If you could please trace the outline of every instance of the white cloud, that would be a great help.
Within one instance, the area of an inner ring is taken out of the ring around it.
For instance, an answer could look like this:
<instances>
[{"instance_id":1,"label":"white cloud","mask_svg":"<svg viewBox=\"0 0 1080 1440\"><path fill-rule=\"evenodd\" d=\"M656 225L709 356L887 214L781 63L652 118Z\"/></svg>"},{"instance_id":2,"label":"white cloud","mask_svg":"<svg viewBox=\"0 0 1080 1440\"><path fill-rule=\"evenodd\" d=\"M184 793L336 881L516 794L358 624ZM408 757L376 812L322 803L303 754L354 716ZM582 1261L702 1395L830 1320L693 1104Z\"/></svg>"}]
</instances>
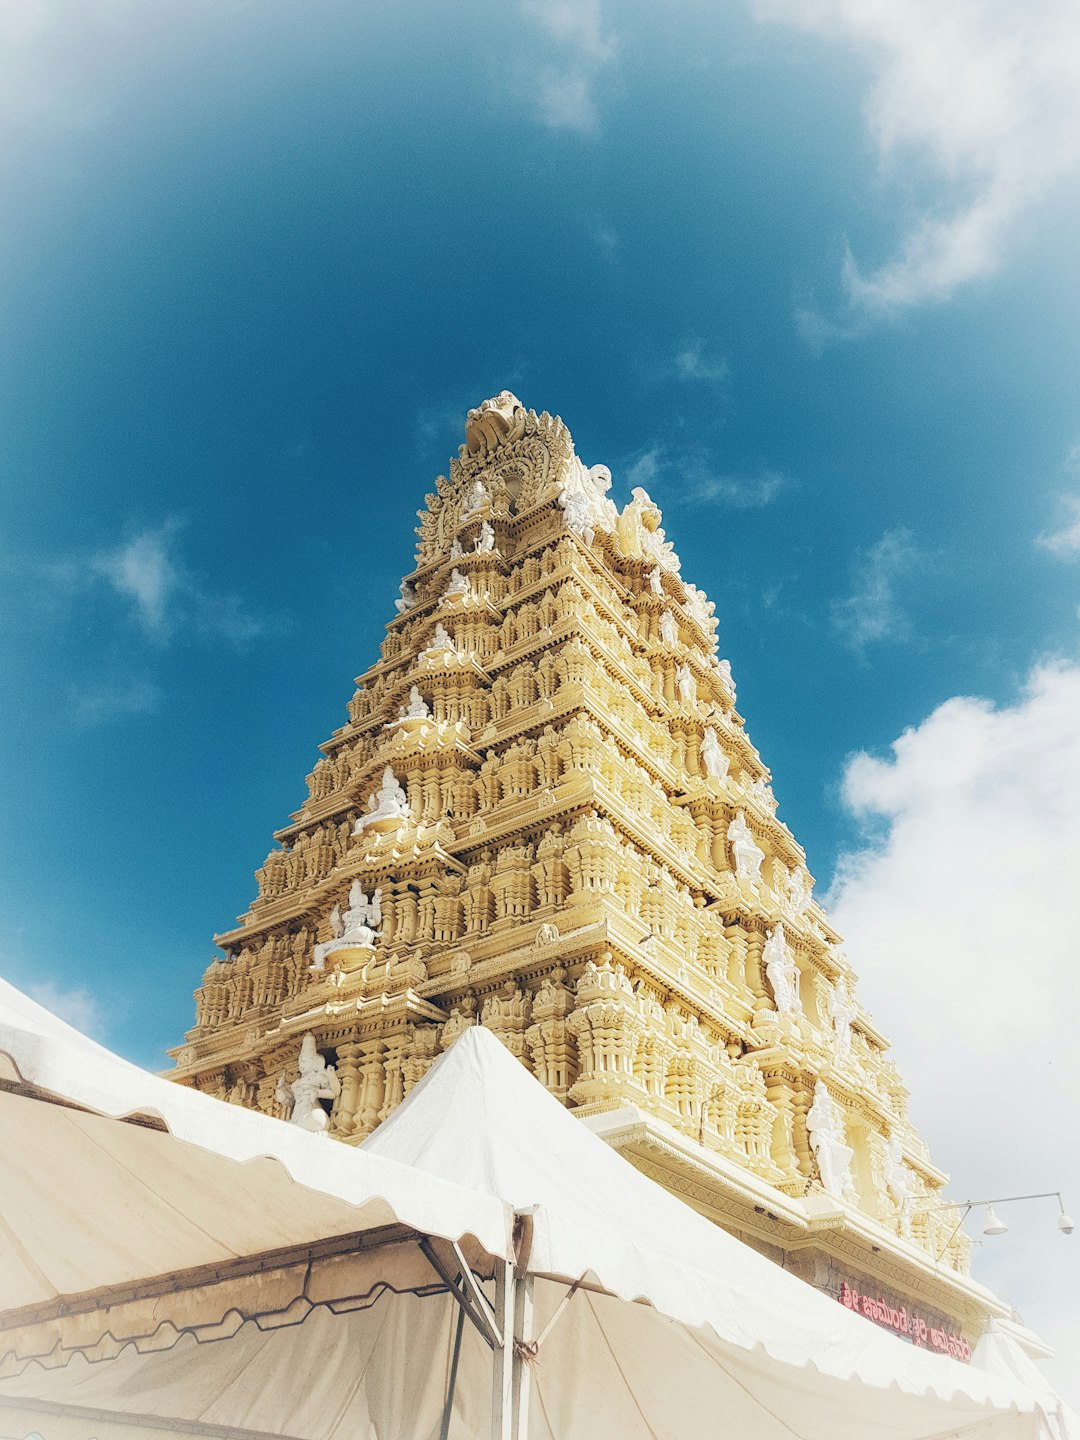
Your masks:
<instances>
[{"instance_id":1,"label":"white cloud","mask_svg":"<svg viewBox=\"0 0 1080 1440\"><path fill-rule=\"evenodd\" d=\"M938 197L910 223L891 260L865 272L849 252L841 274L849 309L847 320L839 325L804 311L800 318L805 335L819 341L923 303L946 300L959 287L998 269L1020 223L1055 185L1080 173L1080 10L1069 0L1029 0L1021 7L1009 0L905 0L756 0L757 17L791 24L855 51L865 61L871 78L864 109L884 175L904 181L919 175L915 167L928 162L938 176Z\"/></svg>"},{"instance_id":2,"label":"white cloud","mask_svg":"<svg viewBox=\"0 0 1080 1440\"><path fill-rule=\"evenodd\" d=\"M857 568L853 594L832 603L831 615L834 631L857 653L863 653L869 644L902 637L907 632L907 621L896 592L897 581L913 569L919 558L911 533L902 527L888 531L867 551L861 555Z\"/></svg>"},{"instance_id":3,"label":"white cloud","mask_svg":"<svg viewBox=\"0 0 1080 1440\"><path fill-rule=\"evenodd\" d=\"M595 87L601 71L615 57L616 37L604 24L599 0L524 0L522 14L541 29L556 54L550 62L539 64L531 73L530 84L543 121L551 128L573 130L585 135L595 132L599 124Z\"/></svg>"},{"instance_id":4,"label":"white cloud","mask_svg":"<svg viewBox=\"0 0 1080 1440\"><path fill-rule=\"evenodd\" d=\"M722 384L730 378L730 367L724 356L710 357L707 353L708 347L707 342L701 339L689 340L676 354L674 360L674 370L675 378L685 381L693 381L711 384Z\"/></svg>"},{"instance_id":5,"label":"white cloud","mask_svg":"<svg viewBox=\"0 0 1080 1440\"><path fill-rule=\"evenodd\" d=\"M145 531L119 546L96 555L91 562L94 572L109 582L117 593L131 601L136 619L149 634L158 635L165 629L169 606L181 582L181 574L171 553L176 527L172 522L155 531Z\"/></svg>"},{"instance_id":6,"label":"white cloud","mask_svg":"<svg viewBox=\"0 0 1080 1440\"><path fill-rule=\"evenodd\" d=\"M131 617L147 637L161 644L176 639L219 639L240 648L263 635L270 629L266 620L251 613L238 596L213 589L193 573L177 551L181 524L171 519L158 528L142 530L120 544L95 553L86 564L66 562L77 580L83 572L106 583L129 607Z\"/></svg>"},{"instance_id":7,"label":"white cloud","mask_svg":"<svg viewBox=\"0 0 1080 1440\"><path fill-rule=\"evenodd\" d=\"M725 505L736 509L756 509L767 505L792 481L780 471L767 469L751 472L724 472L715 468L705 450L676 450L658 444L638 453L621 473L629 488L641 486L646 488L659 479L667 486L670 498L685 502Z\"/></svg>"},{"instance_id":8,"label":"white cloud","mask_svg":"<svg viewBox=\"0 0 1080 1440\"><path fill-rule=\"evenodd\" d=\"M47 980L25 986L26 992L30 998L78 1030L94 1039L103 1040L107 1027L100 1003L92 994L80 988L65 989L58 986L53 981Z\"/></svg>"},{"instance_id":9,"label":"white cloud","mask_svg":"<svg viewBox=\"0 0 1080 1440\"><path fill-rule=\"evenodd\" d=\"M69 693L66 713L75 723L89 727L126 716L151 713L158 708L163 694L160 687L146 680L127 678L113 682L99 681L72 687Z\"/></svg>"},{"instance_id":10,"label":"white cloud","mask_svg":"<svg viewBox=\"0 0 1080 1440\"><path fill-rule=\"evenodd\" d=\"M828 902L862 980L860 994L891 1038L911 1096L912 1118L929 1138L935 1161L953 1173L952 1196L963 1199L1062 1189L1068 1205L1080 1210L1080 1151L1076 1143L1075 1029L1080 1009L1080 954L1077 937L1080 882L1080 665L1061 663L1036 668L1017 703L1001 708L977 698L953 697L893 744L889 759L858 754L847 765L842 794L849 812L868 828L865 842L842 857ZM1018 1304L1026 1319L1060 1349L1054 1380L1076 1401L1080 1362L1080 1246L1056 1232L1054 1201L1001 1208L1011 1234L983 1245L976 1255L977 1274Z\"/></svg>"},{"instance_id":11,"label":"white cloud","mask_svg":"<svg viewBox=\"0 0 1080 1440\"><path fill-rule=\"evenodd\" d=\"M1055 530L1037 536L1037 544L1064 559L1080 558L1080 493L1067 493L1060 497L1061 509L1064 518ZM1073 446L1065 462L1065 470L1075 478L1080 480L1080 444Z\"/></svg>"}]
</instances>

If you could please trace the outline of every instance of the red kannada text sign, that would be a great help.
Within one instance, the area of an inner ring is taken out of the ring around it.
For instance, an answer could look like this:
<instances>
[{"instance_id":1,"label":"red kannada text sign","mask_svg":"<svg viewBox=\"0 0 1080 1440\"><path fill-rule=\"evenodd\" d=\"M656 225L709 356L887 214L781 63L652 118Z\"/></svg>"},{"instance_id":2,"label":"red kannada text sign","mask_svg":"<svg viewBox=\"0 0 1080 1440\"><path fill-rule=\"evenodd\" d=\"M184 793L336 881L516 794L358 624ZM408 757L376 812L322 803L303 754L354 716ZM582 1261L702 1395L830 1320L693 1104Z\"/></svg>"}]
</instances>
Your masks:
<instances>
[{"instance_id":1,"label":"red kannada text sign","mask_svg":"<svg viewBox=\"0 0 1080 1440\"><path fill-rule=\"evenodd\" d=\"M842 1281L839 1296L840 1303L883 1326L907 1337L917 1346L933 1349L965 1361L969 1361L972 1353L970 1345L960 1334L931 1326L920 1316L903 1306L891 1307L884 1299L858 1293L848 1282Z\"/></svg>"}]
</instances>

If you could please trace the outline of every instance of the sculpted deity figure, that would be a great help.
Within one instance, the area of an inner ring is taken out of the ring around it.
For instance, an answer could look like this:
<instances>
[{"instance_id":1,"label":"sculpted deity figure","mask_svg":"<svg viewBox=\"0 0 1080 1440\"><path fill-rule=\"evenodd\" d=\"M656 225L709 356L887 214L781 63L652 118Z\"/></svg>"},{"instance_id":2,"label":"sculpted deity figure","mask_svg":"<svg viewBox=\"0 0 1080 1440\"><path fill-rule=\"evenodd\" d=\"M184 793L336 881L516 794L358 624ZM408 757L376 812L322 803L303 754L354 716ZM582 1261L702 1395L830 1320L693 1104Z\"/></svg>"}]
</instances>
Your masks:
<instances>
[{"instance_id":1,"label":"sculpted deity figure","mask_svg":"<svg viewBox=\"0 0 1080 1440\"><path fill-rule=\"evenodd\" d=\"M760 881L764 852L754 841L752 831L741 811L737 811L728 828L727 837L731 845L734 867L737 879L755 884Z\"/></svg>"},{"instance_id":2,"label":"sculpted deity figure","mask_svg":"<svg viewBox=\"0 0 1080 1440\"><path fill-rule=\"evenodd\" d=\"M394 602L397 613L402 614L415 606L417 597L413 586L409 584L406 580L402 580L400 587L400 598Z\"/></svg>"},{"instance_id":3,"label":"sculpted deity figure","mask_svg":"<svg viewBox=\"0 0 1080 1440\"><path fill-rule=\"evenodd\" d=\"M857 1012L855 1004L850 994L845 977L841 974L831 988L828 1005L828 1016L835 1033L837 1054L842 1061L850 1057L852 1039L851 1024Z\"/></svg>"},{"instance_id":4,"label":"sculpted deity figure","mask_svg":"<svg viewBox=\"0 0 1080 1440\"><path fill-rule=\"evenodd\" d=\"M799 916L804 914L810 903L812 888L812 883L807 872L799 865L789 874L785 887L785 897L787 905L792 914Z\"/></svg>"},{"instance_id":5,"label":"sculpted deity figure","mask_svg":"<svg viewBox=\"0 0 1080 1440\"><path fill-rule=\"evenodd\" d=\"M278 1103L291 1110L290 1122L312 1132L325 1132L328 1126L327 1114L319 1102L323 1099L336 1099L340 1091L340 1086L334 1065L329 1065L318 1051L314 1034L308 1033L303 1037L299 1057L299 1077L289 1086L284 1073L280 1076L275 1094Z\"/></svg>"},{"instance_id":6,"label":"sculpted deity figure","mask_svg":"<svg viewBox=\"0 0 1080 1440\"><path fill-rule=\"evenodd\" d=\"M431 709L415 685L411 685L408 703L401 708L400 719L426 719L431 717Z\"/></svg>"},{"instance_id":7,"label":"sculpted deity figure","mask_svg":"<svg viewBox=\"0 0 1080 1440\"><path fill-rule=\"evenodd\" d=\"M427 654L436 652L456 649L453 638L442 623L438 621L430 644L423 653Z\"/></svg>"},{"instance_id":8,"label":"sculpted deity figure","mask_svg":"<svg viewBox=\"0 0 1080 1440\"><path fill-rule=\"evenodd\" d=\"M488 520L484 520L481 525L480 531L474 542L474 549L476 553L481 554L491 553L494 549L495 539L494 529Z\"/></svg>"},{"instance_id":9,"label":"sculpted deity figure","mask_svg":"<svg viewBox=\"0 0 1080 1440\"><path fill-rule=\"evenodd\" d=\"M559 503L564 511L567 527L576 534L581 535L590 545L595 535L592 526L592 507L587 496L583 491L565 488L560 492Z\"/></svg>"},{"instance_id":10,"label":"sculpted deity figure","mask_svg":"<svg viewBox=\"0 0 1080 1440\"><path fill-rule=\"evenodd\" d=\"M679 631L677 621L670 610L666 610L661 614L659 627L661 640L666 644L673 646L677 644L679 639Z\"/></svg>"},{"instance_id":11,"label":"sculpted deity figure","mask_svg":"<svg viewBox=\"0 0 1080 1440\"><path fill-rule=\"evenodd\" d=\"M455 597L469 595L470 587L467 577L456 567L451 570L450 580L442 598L447 599Z\"/></svg>"},{"instance_id":12,"label":"sculpted deity figure","mask_svg":"<svg viewBox=\"0 0 1080 1440\"><path fill-rule=\"evenodd\" d=\"M463 522L473 517L489 502L490 496L487 488L481 480L476 480L467 493L461 516Z\"/></svg>"},{"instance_id":13,"label":"sculpted deity figure","mask_svg":"<svg viewBox=\"0 0 1080 1440\"><path fill-rule=\"evenodd\" d=\"M719 780L725 779L729 772L730 762L720 743L718 735L714 727L710 726L705 729L701 747L701 753L707 776Z\"/></svg>"},{"instance_id":14,"label":"sculpted deity figure","mask_svg":"<svg viewBox=\"0 0 1080 1440\"><path fill-rule=\"evenodd\" d=\"M776 803L770 787L764 777L757 777L747 789L747 797L769 812L775 811Z\"/></svg>"},{"instance_id":15,"label":"sculpted deity figure","mask_svg":"<svg viewBox=\"0 0 1080 1440\"><path fill-rule=\"evenodd\" d=\"M663 595L662 572L659 565L655 565L649 573L649 582L651 594L659 595Z\"/></svg>"},{"instance_id":16,"label":"sculpted deity figure","mask_svg":"<svg viewBox=\"0 0 1080 1440\"><path fill-rule=\"evenodd\" d=\"M725 658L717 662L716 668L721 677L726 688L730 695L733 705L736 700L736 688L733 679L730 661Z\"/></svg>"},{"instance_id":17,"label":"sculpted deity figure","mask_svg":"<svg viewBox=\"0 0 1080 1440\"><path fill-rule=\"evenodd\" d=\"M703 591L691 583L686 583L685 588L686 594L685 605L687 610L691 615L706 632L710 633L716 628L715 611L715 603L709 600Z\"/></svg>"},{"instance_id":18,"label":"sculpted deity figure","mask_svg":"<svg viewBox=\"0 0 1080 1440\"><path fill-rule=\"evenodd\" d=\"M464 552L459 539L455 537L451 544L449 555L450 560L453 561L463 558Z\"/></svg>"},{"instance_id":19,"label":"sculpted deity figure","mask_svg":"<svg viewBox=\"0 0 1080 1440\"><path fill-rule=\"evenodd\" d=\"M694 705L697 699L697 688L693 673L688 665L679 666L676 675L676 681L680 700L687 705Z\"/></svg>"},{"instance_id":20,"label":"sculpted deity figure","mask_svg":"<svg viewBox=\"0 0 1080 1440\"><path fill-rule=\"evenodd\" d=\"M773 991L777 1012L785 1014L798 1015L804 1013L799 987L799 972L781 921L769 932L762 953L766 974Z\"/></svg>"},{"instance_id":21,"label":"sculpted deity figure","mask_svg":"<svg viewBox=\"0 0 1080 1440\"><path fill-rule=\"evenodd\" d=\"M378 935L378 929L381 924L381 889L376 887L369 901L358 880L354 880L350 889L348 907L343 918L343 941L367 947L373 944Z\"/></svg>"},{"instance_id":22,"label":"sculpted deity figure","mask_svg":"<svg viewBox=\"0 0 1080 1440\"><path fill-rule=\"evenodd\" d=\"M852 1185L851 1174L852 1148L846 1144L846 1134L842 1112L823 1082L819 1079L815 1085L813 1102L807 1114L806 1121L811 1147L815 1157L823 1186L826 1191L837 1198L845 1198Z\"/></svg>"},{"instance_id":23,"label":"sculpted deity figure","mask_svg":"<svg viewBox=\"0 0 1080 1440\"><path fill-rule=\"evenodd\" d=\"M386 766L379 789L368 798L367 813L357 819L353 834L358 834L368 827L382 821L407 819L412 816L405 790L397 780L391 767Z\"/></svg>"},{"instance_id":24,"label":"sculpted deity figure","mask_svg":"<svg viewBox=\"0 0 1080 1440\"><path fill-rule=\"evenodd\" d=\"M915 1195L912 1172L903 1160L902 1144L899 1132L891 1131L889 1138L884 1167L884 1175L887 1191L905 1218L907 1213L908 1203Z\"/></svg>"}]
</instances>

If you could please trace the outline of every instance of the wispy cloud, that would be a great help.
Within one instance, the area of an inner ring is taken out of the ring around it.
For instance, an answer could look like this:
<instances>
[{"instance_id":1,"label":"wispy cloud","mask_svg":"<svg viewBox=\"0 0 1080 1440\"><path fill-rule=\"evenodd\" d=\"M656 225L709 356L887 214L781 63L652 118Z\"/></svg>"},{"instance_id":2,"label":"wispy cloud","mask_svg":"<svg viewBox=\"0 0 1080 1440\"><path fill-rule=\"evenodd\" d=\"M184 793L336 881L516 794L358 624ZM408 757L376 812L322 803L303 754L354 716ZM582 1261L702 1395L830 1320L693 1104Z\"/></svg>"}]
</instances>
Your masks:
<instances>
[{"instance_id":1,"label":"wispy cloud","mask_svg":"<svg viewBox=\"0 0 1080 1440\"><path fill-rule=\"evenodd\" d=\"M677 380L715 385L727 383L731 373L729 362L722 356L711 356L708 352L708 342L702 339L691 339L674 356L674 375Z\"/></svg>"},{"instance_id":2,"label":"wispy cloud","mask_svg":"<svg viewBox=\"0 0 1080 1440\"><path fill-rule=\"evenodd\" d=\"M240 650L274 628L267 617L256 615L237 595L219 590L194 573L179 552L179 538L184 526L172 518L158 527L138 530L117 545L98 550L84 562L67 562L77 580L82 572L103 583L126 605L129 617L147 638L161 645L174 640L222 640Z\"/></svg>"},{"instance_id":3,"label":"wispy cloud","mask_svg":"<svg viewBox=\"0 0 1080 1440\"><path fill-rule=\"evenodd\" d=\"M84 1034L96 1040L104 1039L107 1029L104 1013L98 1000L87 991L80 988L62 988L50 979L26 986L26 992L30 998Z\"/></svg>"},{"instance_id":4,"label":"wispy cloud","mask_svg":"<svg viewBox=\"0 0 1080 1440\"><path fill-rule=\"evenodd\" d=\"M1060 496L1061 520L1056 528L1037 537L1037 544L1063 559L1080 559L1080 493L1065 493ZM1075 481L1080 482L1080 442L1072 447L1063 468Z\"/></svg>"},{"instance_id":5,"label":"wispy cloud","mask_svg":"<svg viewBox=\"0 0 1080 1440\"><path fill-rule=\"evenodd\" d=\"M864 110L883 173L903 181L912 167L929 161L938 176L938 197L908 224L892 257L876 268L864 269L848 249L841 271L845 311L833 318L806 307L798 316L805 337L818 343L848 335L919 305L947 300L958 288L995 272L1022 222L1056 182L1080 171L1080 10L1059 0L1033 0L1021 7L982 0L911 0L901 5L874 0L756 0L757 18L787 23L855 51L866 62L871 79Z\"/></svg>"},{"instance_id":6,"label":"wispy cloud","mask_svg":"<svg viewBox=\"0 0 1080 1440\"><path fill-rule=\"evenodd\" d=\"M552 53L551 58L541 63L534 74L532 91L542 120L550 128L572 130L584 135L593 134L599 127L596 88L601 71L613 60L617 46L616 34L605 25L599 0L523 0L522 14L542 31Z\"/></svg>"},{"instance_id":7,"label":"wispy cloud","mask_svg":"<svg viewBox=\"0 0 1080 1440\"><path fill-rule=\"evenodd\" d=\"M115 681L94 680L84 685L72 686L68 693L66 713L74 724L87 728L129 716L152 713L158 709L163 693L160 686L145 679L119 678Z\"/></svg>"},{"instance_id":8,"label":"wispy cloud","mask_svg":"<svg viewBox=\"0 0 1080 1440\"><path fill-rule=\"evenodd\" d=\"M619 473L629 488L639 486L646 488L659 480L665 486L669 503L716 504L739 509L756 509L766 506L794 481L779 470L765 469L749 472L726 472L718 468L705 449L681 449L657 443L627 458Z\"/></svg>"},{"instance_id":9,"label":"wispy cloud","mask_svg":"<svg viewBox=\"0 0 1080 1440\"><path fill-rule=\"evenodd\" d=\"M832 602L831 617L834 631L855 653L862 654L870 644L901 637L907 632L907 620L897 594L897 583L917 565L919 554L910 531L903 527L886 531L875 544L861 554L856 569L852 594Z\"/></svg>"}]
</instances>

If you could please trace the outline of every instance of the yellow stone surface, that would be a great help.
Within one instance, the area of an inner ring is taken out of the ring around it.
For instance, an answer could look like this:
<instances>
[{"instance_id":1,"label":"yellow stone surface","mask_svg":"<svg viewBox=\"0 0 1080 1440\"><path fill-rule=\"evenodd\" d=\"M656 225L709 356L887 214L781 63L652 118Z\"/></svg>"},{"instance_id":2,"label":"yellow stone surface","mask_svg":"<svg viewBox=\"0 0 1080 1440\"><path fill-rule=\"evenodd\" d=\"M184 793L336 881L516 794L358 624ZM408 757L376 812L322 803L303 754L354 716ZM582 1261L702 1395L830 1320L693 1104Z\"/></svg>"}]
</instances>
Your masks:
<instances>
[{"instance_id":1,"label":"yellow stone surface","mask_svg":"<svg viewBox=\"0 0 1080 1440\"><path fill-rule=\"evenodd\" d=\"M484 1023L541 1082L649 1174L813 1282L839 1293L841 1280L920 1308L971 1337L1003 1305L966 1277L968 1241L937 1197L944 1181L908 1120L905 1089L881 1034L857 1002L856 977L812 891L803 850L777 815L767 769L747 736L706 596L685 581L654 502L639 489L620 513L607 495L608 472L581 464L562 420L528 410L506 392L469 413L465 445L420 512L415 570L407 577L377 663L360 677L347 716L308 778L309 796L257 873L258 894L236 928L215 938L227 957L211 964L196 995L196 1025L175 1053L176 1079L235 1102L284 1116L305 1033L337 1068L329 1133L355 1143L383 1121L464 1026ZM371 944L358 946L340 932L356 889L380 906Z\"/></svg>"}]
</instances>

